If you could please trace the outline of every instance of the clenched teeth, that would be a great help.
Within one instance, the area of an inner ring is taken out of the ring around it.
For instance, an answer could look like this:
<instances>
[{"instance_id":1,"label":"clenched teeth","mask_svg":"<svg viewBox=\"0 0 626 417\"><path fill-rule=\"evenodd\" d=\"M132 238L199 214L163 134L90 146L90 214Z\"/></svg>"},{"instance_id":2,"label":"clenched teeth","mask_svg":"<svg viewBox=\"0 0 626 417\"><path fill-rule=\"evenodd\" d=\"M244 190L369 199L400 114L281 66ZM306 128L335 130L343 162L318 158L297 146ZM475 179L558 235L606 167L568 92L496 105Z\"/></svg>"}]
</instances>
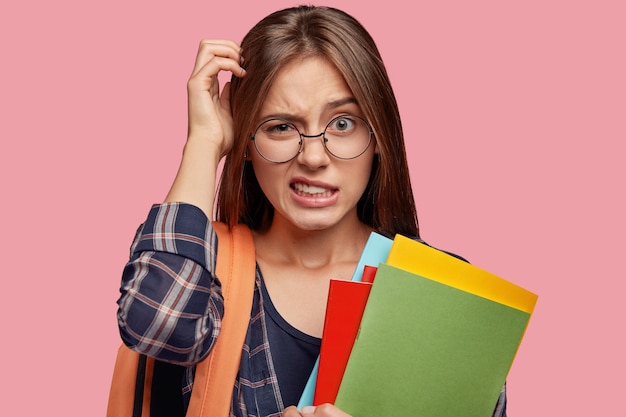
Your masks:
<instances>
[{"instance_id":1,"label":"clenched teeth","mask_svg":"<svg viewBox=\"0 0 626 417\"><path fill-rule=\"evenodd\" d=\"M292 186L296 192L300 195L314 195L317 197L328 197L332 194L331 190L321 187L310 185L299 183L294 183Z\"/></svg>"}]
</instances>

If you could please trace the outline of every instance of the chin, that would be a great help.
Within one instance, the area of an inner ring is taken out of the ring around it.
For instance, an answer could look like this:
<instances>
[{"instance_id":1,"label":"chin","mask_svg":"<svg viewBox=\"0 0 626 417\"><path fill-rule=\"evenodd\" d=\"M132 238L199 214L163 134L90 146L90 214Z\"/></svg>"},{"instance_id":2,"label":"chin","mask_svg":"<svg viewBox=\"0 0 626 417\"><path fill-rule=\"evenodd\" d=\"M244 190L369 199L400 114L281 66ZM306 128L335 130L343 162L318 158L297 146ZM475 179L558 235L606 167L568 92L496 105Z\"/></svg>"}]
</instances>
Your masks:
<instances>
[{"instance_id":1,"label":"chin","mask_svg":"<svg viewBox=\"0 0 626 417\"><path fill-rule=\"evenodd\" d=\"M333 223L326 221L295 221L291 223L299 229L305 231L319 231L327 229L335 225Z\"/></svg>"},{"instance_id":2,"label":"chin","mask_svg":"<svg viewBox=\"0 0 626 417\"><path fill-rule=\"evenodd\" d=\"M292 217L287 219L296 227L304 231L320 231L332 228L336 226L342 222L342 218L339 218L331 214L325 214L319 213L318 215L312 216L298 217L300 218Z\"/></svg>"},{"instance_id":3,"label":"chin","mask_svg":"<svg viewBox=\"0 0 626 417\"><path fill-rule=\"evenodd\" d=\"M312 232L325 230L333 228L345 222L350 222L352 217L350 212L345 213L341 210L337 210L331 207L314 209L302 209L298 207L286 207L284 211L275 210L275 216L281 216L283 221L302 231L308 231Z\"/></svg>"}]
</instances>

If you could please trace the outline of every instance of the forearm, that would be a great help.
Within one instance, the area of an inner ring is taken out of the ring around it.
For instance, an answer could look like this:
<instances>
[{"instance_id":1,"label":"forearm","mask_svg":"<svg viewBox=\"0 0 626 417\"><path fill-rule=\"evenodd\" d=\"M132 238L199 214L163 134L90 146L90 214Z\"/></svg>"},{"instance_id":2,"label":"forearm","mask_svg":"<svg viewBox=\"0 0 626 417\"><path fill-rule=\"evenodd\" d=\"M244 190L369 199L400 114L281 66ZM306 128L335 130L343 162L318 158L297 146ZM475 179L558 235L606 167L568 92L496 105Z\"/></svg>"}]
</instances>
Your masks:
<instances>
[{"instance_id":1,"label":"forearm","mask_svg":"<svg viewBox=\"0 0 626 417\"><path fill-rule=\"evenodd\" d=\"M170 190L165 199L165 202L179 202L191 204L201 209L208 218L212 218L215 191L216 185L217 171L221 155L218 149L210 143L203 141L200 133L189 137L185 146L181 163L175 179Z\"/></svg>"}]
</instances>

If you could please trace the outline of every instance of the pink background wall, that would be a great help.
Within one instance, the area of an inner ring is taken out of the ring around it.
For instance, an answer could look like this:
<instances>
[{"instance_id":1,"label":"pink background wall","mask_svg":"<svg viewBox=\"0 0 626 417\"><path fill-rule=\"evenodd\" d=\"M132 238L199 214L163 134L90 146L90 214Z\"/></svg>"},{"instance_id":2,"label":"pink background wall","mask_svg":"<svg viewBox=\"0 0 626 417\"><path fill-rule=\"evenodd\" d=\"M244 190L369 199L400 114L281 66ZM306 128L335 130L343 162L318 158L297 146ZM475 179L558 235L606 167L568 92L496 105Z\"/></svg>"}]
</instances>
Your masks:
<instances>
[{"instance_id":1,"label":"pink background wall","mask_svg":"<svg viewBox=\"0 0 626 417\"><path fill-rule=\"evenodd\" d=\"M509 378L509 416L626 416L626 363L624 282L624 142L626 138L626 12L623 1L488 0L400 1L372 2L337 0L331 4L353 13L371 31L385 58L403 115L423 236L431 243L461 253L474 263L540 294L540 300ZM1 307L2 415L103 416L118 338L114 314L119 279L133 233L152 203L162 199L176 170L186 133L186 79L192 67L199 40L204 37L240 39L252 24L272 10L295 4L291 1L243 2L181 1L165 7L162 2L112 0L98 3L62 0L9 3L0 10L0 116L2 203L2 299Z\"/></svg>"}]
</instances>

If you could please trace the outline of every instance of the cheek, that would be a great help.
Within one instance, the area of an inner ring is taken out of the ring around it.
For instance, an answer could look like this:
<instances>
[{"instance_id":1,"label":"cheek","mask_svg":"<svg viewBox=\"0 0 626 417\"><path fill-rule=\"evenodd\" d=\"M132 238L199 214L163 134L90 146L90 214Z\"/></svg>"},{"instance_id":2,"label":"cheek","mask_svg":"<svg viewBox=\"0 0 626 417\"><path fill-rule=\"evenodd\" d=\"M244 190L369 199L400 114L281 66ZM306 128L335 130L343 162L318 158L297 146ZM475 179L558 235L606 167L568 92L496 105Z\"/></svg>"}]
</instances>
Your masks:
<instances>
[{"instance_id":1,"label":"cheek","mask_svg":"<svg viewBox=\"0 0 626 417\"><path fill-rule=\"evenodd\" d=\"M265 195L271 199L272 190L282 185L285 174L284 170L281 165L276 165L270 164L263 160L259 160L260 157L251 157L251 164L260 187Z\"/></svg>"},{"instance_id":2,"label":"cheek","mask_svg":"<svg viewBox=\"0 0 626 417\"><path fill-rule=\"evenodd\" d=\"M354 181L355 193L359 193L358 197L360 197L367 187L374 165L374 152L363 155L359 158L363 158L358 165L351 166L345 170L345 178L353 178Z\"/></svg>"},{"instance_id":3,"label":"cheek","mask_svg":"<svg viewBox=\"0 0 626 417\"><path fill-rule=\"evenodd\" d=\"M368 180L371 173L374 168L374 161L378 156L378 151L377 147L373 147L371 150L362 156L362 163L359 169L365 174L366 178L366 183Z\"/></svg>"}]
</instances>

